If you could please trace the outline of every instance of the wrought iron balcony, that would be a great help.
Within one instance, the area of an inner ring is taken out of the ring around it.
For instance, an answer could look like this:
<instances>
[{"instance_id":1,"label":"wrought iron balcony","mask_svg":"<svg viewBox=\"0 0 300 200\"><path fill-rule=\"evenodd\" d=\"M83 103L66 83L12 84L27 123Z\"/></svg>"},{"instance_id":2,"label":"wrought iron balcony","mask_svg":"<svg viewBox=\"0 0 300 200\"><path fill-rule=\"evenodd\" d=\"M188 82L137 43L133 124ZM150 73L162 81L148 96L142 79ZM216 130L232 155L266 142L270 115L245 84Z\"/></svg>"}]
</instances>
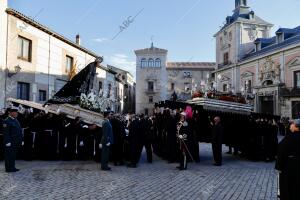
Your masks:
<instances>
[{"instance_id":1,"label":"wrought iron balcony","mask_svg":"<svg viewBox=\"0 0 300 200\"><path fill-rule=\"evenodd\" d=\"M147 94L156 94L158 92L156 90L150 89L146 89L145 92Z\"/></svg>"},{"instance_id":2,"label":"wrought iron balcony","mask_svg":"<svg viewBox=\"0 0 300 200\"><path fill-rule=\"evenodd\" d=\"M279 93L280 97L300 97L300 88L295 87L291 88L287 87L282 87L279 89Z\"/></svg>"},{"instance_id":3,"label":"wrought iron balcony","mask_svg":"<svg viewBox=\"0 0 300 200\"><path fill-rule=\"evenodd\" d=\"M228 66L232 64L232 62L230 61L226 62L223 63L219 64L218 65L218 69L221 69Z\"/></svg>"}]
</instances>

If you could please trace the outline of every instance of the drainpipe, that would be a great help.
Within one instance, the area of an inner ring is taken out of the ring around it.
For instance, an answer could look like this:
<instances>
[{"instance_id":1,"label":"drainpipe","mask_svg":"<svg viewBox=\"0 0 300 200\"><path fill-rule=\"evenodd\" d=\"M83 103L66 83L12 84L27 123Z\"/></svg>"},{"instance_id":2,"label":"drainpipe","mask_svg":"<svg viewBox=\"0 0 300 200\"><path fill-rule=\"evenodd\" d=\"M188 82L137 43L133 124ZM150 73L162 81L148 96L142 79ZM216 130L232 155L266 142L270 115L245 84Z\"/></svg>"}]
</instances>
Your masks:
<instances>
[{"instance_id":1,"label":"drainpipe","mask_svg":"<svg viewBox=\"0 0 300 200\"><path fill-rule=\"evenodd\" d=\"M6 108L7 103L6 98L7 100L7 84L8 68L8 30L9 24L8 26L9 22L8 24L9 17L7 13L7 30L6 35L7 33L6 38L6 64L5 75L4 73L5 77L5 81L4 96L4 105Z\"/></svg>"},{"instance_id":2,"label":"drainpipe","mask_svg":"<svg viewBox=\"0 0 300 200\"><path fill-rule=\"evenodd\" d=\"M48 58L48 99L52 98L50 96L50 85L49 87L50 83L50 62L51 48L50 50L51 46L51 42L50 42L52 34L51 36L49 33L49 43Z\"/></svg>"}]
</instances>

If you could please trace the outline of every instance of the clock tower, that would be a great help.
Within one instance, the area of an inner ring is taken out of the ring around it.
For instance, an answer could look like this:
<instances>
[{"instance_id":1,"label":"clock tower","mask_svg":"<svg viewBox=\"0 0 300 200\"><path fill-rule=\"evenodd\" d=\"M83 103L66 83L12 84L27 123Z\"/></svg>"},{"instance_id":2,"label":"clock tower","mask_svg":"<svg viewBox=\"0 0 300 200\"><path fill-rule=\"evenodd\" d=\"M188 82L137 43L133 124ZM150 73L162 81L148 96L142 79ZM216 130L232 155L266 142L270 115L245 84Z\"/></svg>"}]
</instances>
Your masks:
<instances>
[{"instance_id":1,"label":"clock tower","mask_svg":"<svg viewBox=\"0 0 300 200\"><path fill-rule=\"evenodd\" d=\"M247 0L235 0L235 8L233 12L232 16L227 16L225 21L223 25L218 32L214 35L216 39L216 60L219 68L225 67L234 64L238 63L247 53L251 52L254 48L254 43L255 39L260 38L265 38L269 37L270 31L273 25L265 21L257 16L255 12L251 10L247 3Z\"/></svg>"}]
</instances>

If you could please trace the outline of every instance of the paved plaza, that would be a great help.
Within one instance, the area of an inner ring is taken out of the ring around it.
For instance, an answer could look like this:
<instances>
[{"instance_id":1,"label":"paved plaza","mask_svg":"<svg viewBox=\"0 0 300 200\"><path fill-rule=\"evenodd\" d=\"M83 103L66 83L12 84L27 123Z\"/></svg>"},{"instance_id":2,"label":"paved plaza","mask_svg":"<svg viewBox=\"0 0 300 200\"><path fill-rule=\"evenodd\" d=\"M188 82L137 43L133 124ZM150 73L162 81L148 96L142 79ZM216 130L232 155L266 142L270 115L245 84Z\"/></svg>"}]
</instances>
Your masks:
<instances>
[{"instance_id":1,"label":"paved plaza","mask_svg":"<svg viewBox=\"0 0 300 200\"><path fill-rule=\"evenodd\" d=\"M46 161L36 161L30 162L22 161L18 161L16 166L22 170L16 173L10 174L4 173L4 163L0 161L0 199L34 199L38 200L55 199L111 199L115 200L122 199L184 199L188 200L192 199L233 200L239 199L244 200L272 200L276 199L277 191L277 177L274 168L274 163L254 162L239 159L239 158L224 154L224 165L221 167L216 167L212 165L212 155L210 145L206 144L200 144L201 162L198 164L189 164L187 171L179 171L176 169L177 164L168 164L155 156L153 164L147 164L144 153L139 167L135 169L130 169L126 167L112 167L112 172L100 171L99 164L92 161L56 161L52 162Z\"/></svg>"}]
</instances>

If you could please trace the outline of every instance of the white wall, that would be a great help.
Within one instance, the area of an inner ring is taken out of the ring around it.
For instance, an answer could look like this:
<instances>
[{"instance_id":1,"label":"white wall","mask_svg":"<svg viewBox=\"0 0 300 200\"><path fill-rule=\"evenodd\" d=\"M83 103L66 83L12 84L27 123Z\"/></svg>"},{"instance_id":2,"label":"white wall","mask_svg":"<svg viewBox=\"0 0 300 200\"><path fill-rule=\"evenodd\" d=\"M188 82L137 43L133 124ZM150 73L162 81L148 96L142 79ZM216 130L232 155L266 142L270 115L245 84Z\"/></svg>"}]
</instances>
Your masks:
<instances>
[{"instance_id":1,"label":"white wall","mask_svg":"<svg viewBox=\"0 0 300 200\"><path fill-rule=\"evenodd\" d=\"M60 82L58 85L58 79L67 79L67 74L65 71L66 59L66 55L72 56L77 67L77 72L78 72L91 62L95 61L96 58L77 48L54 37L34 27L11 15L9 15L9 37L10 39L8 45L8 65L11 68L18 65L21 67L21 72L13 77L9 78L8 84L14 84L13 90L7 90L7 97L11 97L16 98L17 96L16 86L18 81L30 83L30 101L38 101L38 94L39 90L46 90L49 99L63 86ZM18 43L17 36L20 35L31 40L32 42L32 61L30 62L17 59L17 51ZM0 96L0 101L4 103L4 95ZM3 33L2 22L0 32ZM1 42L3 39L3 34L1 36ZM0 87L5 85L1 83ZM0 108L4 106L0 104ZM3 52L1 52L0 51L2 57ZM2 45L6 47L6 44ZM4 48L0 48L3 51ZM5 89L1 90L5 92Z\"/></svg>"},{"instance_id":2,"label":"white wall","mask_svg":"<svg viewBox=\"0 0 300 200\"><path fill-rule=\"evenodd\" d=\"M7 29L7 15L5 11L7 7L7 0L0 0L0 43L0 108L4 107L4 95L5 97L4 91L5 79L5 75L4 71L6 67L6 47Z\"/></svg>"}]
</instances>

